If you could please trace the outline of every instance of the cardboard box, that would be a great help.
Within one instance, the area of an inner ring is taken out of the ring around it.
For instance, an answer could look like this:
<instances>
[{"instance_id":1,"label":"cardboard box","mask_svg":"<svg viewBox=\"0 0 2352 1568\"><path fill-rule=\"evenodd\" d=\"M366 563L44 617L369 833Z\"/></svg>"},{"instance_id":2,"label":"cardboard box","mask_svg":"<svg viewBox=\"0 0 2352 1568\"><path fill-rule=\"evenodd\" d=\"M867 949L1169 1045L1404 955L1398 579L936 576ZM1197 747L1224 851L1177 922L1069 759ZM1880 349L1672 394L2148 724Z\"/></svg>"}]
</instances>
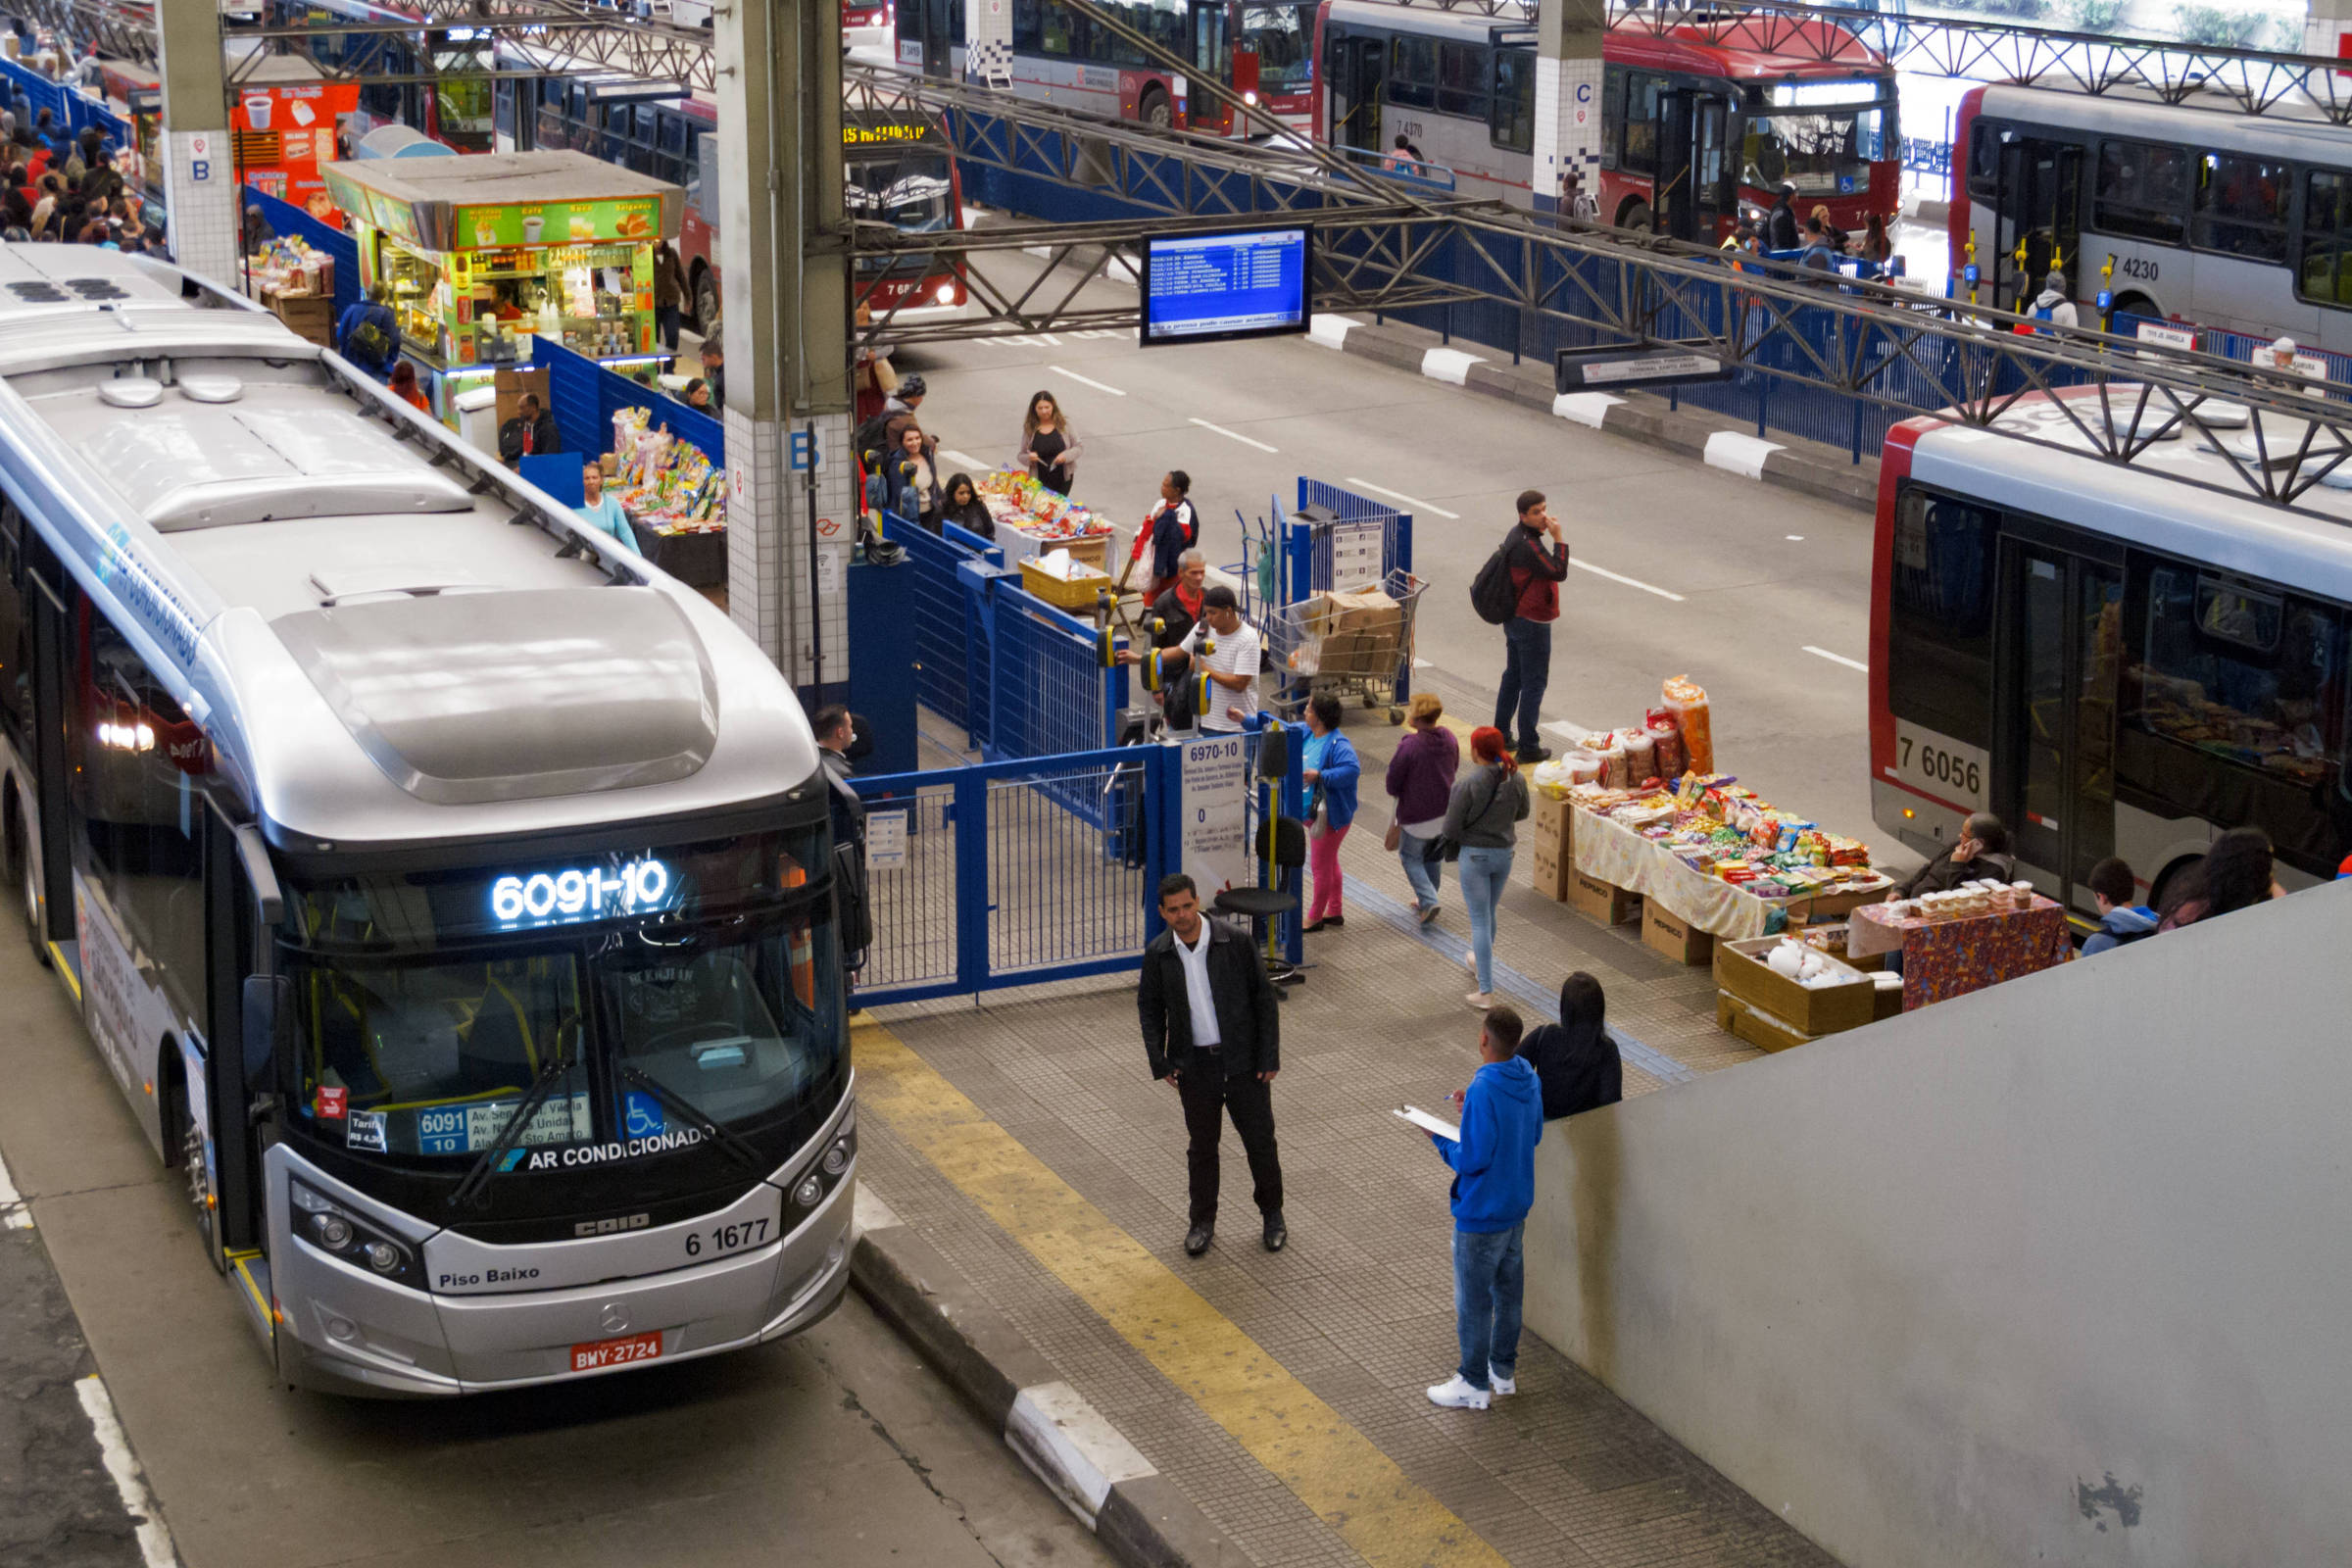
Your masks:
<instances>
[{"instance_id":1,"label":"cardboard box","mask_svg":"<svg viewBox=\"0 0 2352 1568\"><path fill-rule=\"evenodd\" d=\"M1319 623L1321 642L1318 658L1319 669L1327 674L1375 676L1395 671L1398 665L1403 634L1403 612L1396 600L1378 589L1359 592L1331 592L1323 595L1316 613L1310 618L1310 628Z\"/></svg>"},{"instance_id":2,"label":"cardboard box","mask_svg":"<svg viewBox=\"0 0 2352 1568\"><path fill-rule=\"evenodd\" d=\"M1687 965L1702 965L1710 961L1715 944L1714 936L1692 926L1661 906L1655 899L1644 900L1642 915L1642 938L1645 945L1669 959Z\"/></svg>"},{"instance_id":3,"label":"cardboard box","mask_svg":"<svg viewBox=\"0 0 2352 1568\"><path fill-rule=\"evenodd\" d=\"M1717 1025L1740 1039L1769 1053L1776 1053L1808 1043L1817 1038L1797 1032L1782 1021L1726 993L1718 993Z\"/></svg>"},{"instance_id":4,"label":"cardboard box","mask_svg":"<svg viewBox=\"0 0 2352 1568\"><path fill-rule=\"evenodd\" d=\"M1539 842L1533 848L1530 858L1532 886L1540 893L1556 901L1568 901L1573 866L1561 857L1557 851Z\"/></svg>"},{"instance_id":5,"label":"cardboard box","mask_svg":"<svg viewBox=\"0 0 2352 1568\"><path fill-rule=\"evenodd\" d=\"M1805 925L1845 916L1860 906L1880 903L1889 896L1892 888L1891 881L1867 888L1840 888L1804 899L1790 900L1787 906L1790 924Z\"/></svg>"},{"instance_id":6,"label":"cardboard box","mask_svg":"<svg viewBox=\"0 0 2352 1568\"><path fill-rule=\"evenodd\" d=\"M285 294L265 290L263 303L290 328L305 339L323 346L332 346L333 307L331 296Z\"/></svg>"},{"instance_id":7,"label":"cardboard box","mask_svg":"<svg viewBox=\"0 0 2352 1568\"><path fill-rule=\"evenodd\" d=\"M521 398L527 393L536 395L543 409L552 409L552 395L550 389L550 373L546 368L503 367L496 370L494 376L497 403L496 425L501 428L517 415Z\"/></svg>"},{"instance_id":8,"label":"cardboard box","mask_svg":"<svg viewBox=\"0 0 2352 1568\"><path fill-rule=\"evenodd\" d=\"M1571 860L1573 808L1567 799L1554 797L1539 790L1532 793L1531 814L1528 823L1528 836L1539 849L1548 848L1559 860Z\"/></svg>"},{"instance_id":9,"label":"cardboard box","mask_svg":"<svg viewBox=\"0 0 2352 1568\"><path fill-rule=\"evenodd\" d=\"M1833 970L1845 978L1842 984L1811 988L1772 971L1762 957L1784 939L1776 936L1715 944L1714 972L1720 994L1745 1003L1787 1025L1793 1032L1808 1038L1859 1027L1874 1020L1876 1006L1872 977L1834 958L1825 958Z\"/></svg>"},{"instance_id":10,"label":"cardboard box","mask_svg":"<svg viewBox=\"0 0 2352 1568\"><path fill-rule=\"evenodd\" d=\"M1874 1022L1899 1015L1903 1010L1904 988L1899 982L1901 976L1892 976L1898 983L1890 986L1878 982L1874 975L1875 997ZM1884 955L1873 955L1874 958L1884 959Z\"/></svg>"},{"instance_id":11,"label":"cardboard box","mask_svg":"<svg viewBox=\"0 0 2352 1568\"><path fill-rule=\"evenodd\" d=\"M1606 926L1625 924L1640 917L1642 901L1640 897L1571 867L1569 873L1568 902L1578 912Z\"/></svg>"}]
</instances>

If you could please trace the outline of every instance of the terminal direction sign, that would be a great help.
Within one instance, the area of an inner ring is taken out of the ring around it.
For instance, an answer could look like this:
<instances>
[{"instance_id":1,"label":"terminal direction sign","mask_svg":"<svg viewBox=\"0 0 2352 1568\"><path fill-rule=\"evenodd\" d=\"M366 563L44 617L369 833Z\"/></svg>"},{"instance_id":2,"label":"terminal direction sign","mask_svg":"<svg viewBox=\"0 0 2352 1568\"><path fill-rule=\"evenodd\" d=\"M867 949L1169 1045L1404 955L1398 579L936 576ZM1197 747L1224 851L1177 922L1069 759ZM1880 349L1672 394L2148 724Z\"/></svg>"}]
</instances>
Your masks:
<instances>
[{"instance_id":1,"label":"terminal direction sign","mask_svg":"<svg viewBox=\"0 0 2352 1568\"><path fill-rule=\"evenodd\" d=\"M1560 393L1629 386L1646 387L1729 380L1733 369L1710 354L1666 344L1659 345L1558 350L1555 365L1555 390Z\"/></svg>"}]
</instances>

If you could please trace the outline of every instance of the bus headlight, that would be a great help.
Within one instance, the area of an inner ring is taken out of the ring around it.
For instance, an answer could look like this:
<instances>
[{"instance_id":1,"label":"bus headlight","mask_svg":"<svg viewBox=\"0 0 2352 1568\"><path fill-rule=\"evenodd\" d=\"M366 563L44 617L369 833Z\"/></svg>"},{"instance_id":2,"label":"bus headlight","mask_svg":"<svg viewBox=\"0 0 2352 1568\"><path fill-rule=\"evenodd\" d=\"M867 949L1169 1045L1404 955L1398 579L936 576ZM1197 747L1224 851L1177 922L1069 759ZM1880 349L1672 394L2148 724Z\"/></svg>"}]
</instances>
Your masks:
<instances>
[{"instance_id":1,"label":"bus headlight","mask_svg":"<svg viewBox=\"0 0 2352 1568\"><path fill-rule=\"evenodd\" d=\"M852 1152L849 1141L845 1138L836 1141L827 1151L821 1161L822 1170L828 1176L839 1177L850 1163Z\"/></svg>"},{"instance_id":2,"label":"bus headlight","mask_svg":"<svg viewBox=\"0 0 2352 1568\"><path fill-rule=\"evenodd\" d=\"M326 1196L297 1179L289 1178L289 1197L299 1214L295 1229L304 1241L341 1261L366 1268L378 1277L422 1291L425 1282L414 1250L396 1238L384 1234Z\"/></svg>"},{"instance_id":3,"label":"bus headlight","mask_svg":"<svg viewBox=\"0 0 2352 1568\"><path fill-rule=\"evenodd\" d=\"M1255 106L1258 102L1258 94L1253 90L1244 92L1243 98L1245 105Z\"/></svg>"},{"instance_id":4,"label":"bus headlight","mask_svg":"<svg viewBox=\"0 0 2352 1568\"><path fill-rule=\"evenodd\" d=\"M813 1208L825 1196L825 1184L818 1175L811 1174L801 1181L793 1191L794 1202L805 1208Z\"/></svg>"},{"instance_id":5,"label":"bus headlight","mask_svg":"<svg viewBox=\"0 0 2352 1568\"><path fill-rule=\"evenodd\" d=\"M956 293L956 285L951 282L942 282L935 291L935 298L939 304L946 305L955 303Z\"/></svg>"}]
</instances>

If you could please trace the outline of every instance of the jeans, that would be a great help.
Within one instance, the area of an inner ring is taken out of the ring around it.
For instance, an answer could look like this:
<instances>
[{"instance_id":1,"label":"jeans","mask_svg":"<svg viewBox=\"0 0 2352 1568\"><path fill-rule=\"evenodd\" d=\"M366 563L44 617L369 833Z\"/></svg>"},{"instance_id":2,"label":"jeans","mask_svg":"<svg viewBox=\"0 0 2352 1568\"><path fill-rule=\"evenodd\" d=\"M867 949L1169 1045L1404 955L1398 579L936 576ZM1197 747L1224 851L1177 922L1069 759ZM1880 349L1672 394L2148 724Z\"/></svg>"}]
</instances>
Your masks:
<instances>
[{"instance_id":1,"label":"jeans","mask_svg":"<svg viewBox=\"0 0 2352 1568\"><path fill-rule=\"evenodd\" d=\"M1406 876L1414 892L1417 907L1425 910L1438 905L1444 861L1425 860L1426 848L1430 841L1400 830L1397 852Z\"/></svg>"},{"instance_id":2,"label":"jeans","mask_svg":"<svg viewBox=\"0 0 2352 1568\"><path fill-rule=\"evenodd\" d=\"M678 349L681 318L680 308L676 306L656 306L657 342L674 356Z\"/></svg>"},{"instance_id":3,"label":"jeans","mask_svg":"<svg viewBox=\"0 0 2352 1568\"><path fill-rule=\"evenodd\" d=\"M1308 923L1343 914L1344 881L1339 859L1340 846L1352 827L1347 826L1309 835L1309 863L1312 880L1312 899L1307 916Z\"/></svg>"},{"instance_id":4,"label":"jeans","mask_svg":"<svg viewBox=\"0 0 2352 1568\"><path fill-rule=\"evenodd\" d=\"M1505 623L1506 666L1498 691L1494 727L1512 737L1515 715L1517 750L1530 752L1540 746L1538 731L1541 704L1547 688L1552 639L1552 622L1516 617Z\"/></svg>"},{"instance_id":5,"label":"jeans","mask_svg":"<svg viewBox=\"0 0 2352 1568\"><path fill-rule=\"evenodd\" d=\"M1221 1177L1219 1149L1224 1118L1230 1117L1241 1140L1252 1178L1254 1202L1263 1215L1275 1214L1283 1207L1283 1186L1277 1151L1270 1086L1252 1074L1228 1078L1220 1054L1196 1049L1180 1063L1178 1086L1188 1131L1189 1222L1213 1222L1217 1210Z\"/></svg>"},{"instance_id":6,"label":"jeans","mask_svg":"<svg viewBox=\"0 0 2352 1568\"><path fill-rule=\"evenodd\" d=\"M1490 1389L1490 1366L1494 1375L1514 1379L1521 1326L1524 1283L1523 1221L1502 1232L1483 1234L1455 1230L1453 1238L1454 1293L1461 1378L1480 1391Z\"/></svg>"},{"instance_id":7,"label":"jeans","mask_svg":"<svg viewBox=\"0 0 2352 1568\"><path fill-rule=\"evenodd\" d=\"M1508 847L1465 846L1459 851L1458 877L1471 926L1471 940L1479 992L1491 993L1495 913L1512 869L1514 851Z\"/></svg>"}]
</instances>

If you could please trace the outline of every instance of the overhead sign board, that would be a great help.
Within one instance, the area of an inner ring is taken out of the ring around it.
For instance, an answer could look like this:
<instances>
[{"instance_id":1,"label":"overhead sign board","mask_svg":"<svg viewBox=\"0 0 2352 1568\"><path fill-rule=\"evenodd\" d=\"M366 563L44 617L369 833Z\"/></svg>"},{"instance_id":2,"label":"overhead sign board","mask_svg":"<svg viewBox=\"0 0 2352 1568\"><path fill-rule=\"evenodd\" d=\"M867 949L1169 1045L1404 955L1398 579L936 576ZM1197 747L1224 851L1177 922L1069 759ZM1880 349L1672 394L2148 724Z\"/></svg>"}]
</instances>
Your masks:
<instances>
[{"instance_id":1,"label":"overhead sign board","mask_svg":"<svg viewBox=\"0 0 2352 1568\"><path fill-rule=\"evenodd\" d=\"M1311 323L1312 230L1304 225L1206 233L1152 236L1147 240L1139 289L1143 301L1141 341L1145 345L1211 341L1303 333Z\"/></svg>"},{"instance_id":2,"label":"overhead sign board","mask_svg":"<svg viewBox=\"0 0 2352 1568\"><path fill-rule=\"evenodd\" d=\"M1733 369L1712 355L1668 345L1628 348L1565 349L1558 351L1555 366L1555 390L1561 394L1589 390L1686 384L1729 380Z\"/></svg>"}]
</instances>

